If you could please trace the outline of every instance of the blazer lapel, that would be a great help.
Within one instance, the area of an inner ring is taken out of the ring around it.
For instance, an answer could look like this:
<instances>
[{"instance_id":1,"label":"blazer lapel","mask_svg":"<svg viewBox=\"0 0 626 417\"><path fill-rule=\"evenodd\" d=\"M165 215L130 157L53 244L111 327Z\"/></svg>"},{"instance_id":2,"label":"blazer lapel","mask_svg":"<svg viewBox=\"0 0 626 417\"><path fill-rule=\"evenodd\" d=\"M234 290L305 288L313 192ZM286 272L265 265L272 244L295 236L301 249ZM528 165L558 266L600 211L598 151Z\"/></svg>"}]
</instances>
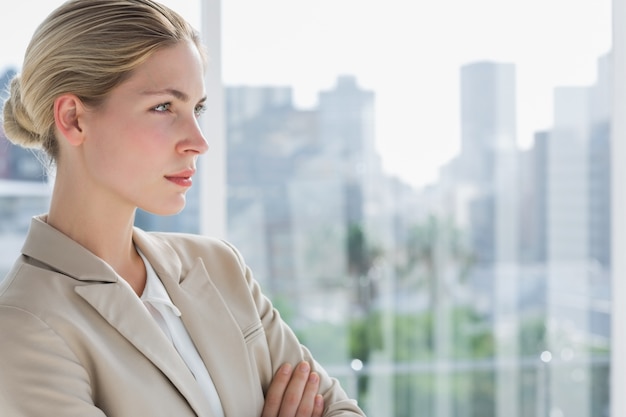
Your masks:
<instances>
[{"instance_id":1,"label":"blazer lapel","mask_svg":"<svg viewBox=\"0 0 626 417\"><path fill-rule=\"evenodd\" d=\"M188 401L198 416L212 416L208 402L187 366L173 346L144 307L129 285L121 279L117 284L95 284L75 287L75 291L100 313L105 320L127 339L147 358L165 374L172 383Z\"/></svg>"},{"instance_id":2,"label":"blazer lapel","mask_svg":"<svg viewBox=\"0 0 626 417\"><path fill-rule=\"evenodd\" d=\"M263 398L257 394L262 391L259 386L258 377L253 374L248 352L240 327L231 314L229 309L214 286L201 260L199 258L196 264L185 277L180 286L172 284L168 290L174 303L180 308L183 321L203 360L216 386L226 415L250 415L251 408L260 411L263 406Z\"/></svg>"},{"instance_id":3,"label":"blazer lapel","mask_svg":"<svg viewBox=\"0 0 626 417\"><path fill-rule=\"evenodd\" d=\"M188 271L184 271L178 254L164 242L150 237L147 233L136 229L134 237L137 244L153 266L173 302L181 312L181 318L202 359L216 387L225 415L237 416L250 415L250 408L261 411L264 400L258 380L253 371L245 341L240 327L214 285L201 259L198 258Z\"/></svg>"}]
</instances>

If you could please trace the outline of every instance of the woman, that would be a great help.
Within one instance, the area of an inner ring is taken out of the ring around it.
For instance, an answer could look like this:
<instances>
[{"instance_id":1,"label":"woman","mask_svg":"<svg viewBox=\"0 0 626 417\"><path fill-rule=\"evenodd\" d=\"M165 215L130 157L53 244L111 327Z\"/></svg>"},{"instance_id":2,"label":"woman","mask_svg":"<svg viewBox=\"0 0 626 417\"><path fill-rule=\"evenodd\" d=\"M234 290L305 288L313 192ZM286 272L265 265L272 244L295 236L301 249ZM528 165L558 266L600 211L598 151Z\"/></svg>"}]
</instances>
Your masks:
<instances>
[{"instance_id":1,"label":"woman","mask_svg":"<svg viewBox=\"0 0 626 417\"><path fill-rule=\"evenodd\" d=\"M133 227L136 207L165 216L181 211L196 168L197 158L209 148L196 120L203 111L205 58L197 33L175 12L151 0L71 0L54 11L37 29L26 52L21 74L11 81L10 96L4 105L4 129L10 140L25 147L43 147L57 167L49 214L34 218L20 257L0 287L0 416L234 416L347 416L364 415L357 406L299 343L262 293L238 252L226 242L204 237L178 234L148 233Z\"/></svg>"}]
</instances>

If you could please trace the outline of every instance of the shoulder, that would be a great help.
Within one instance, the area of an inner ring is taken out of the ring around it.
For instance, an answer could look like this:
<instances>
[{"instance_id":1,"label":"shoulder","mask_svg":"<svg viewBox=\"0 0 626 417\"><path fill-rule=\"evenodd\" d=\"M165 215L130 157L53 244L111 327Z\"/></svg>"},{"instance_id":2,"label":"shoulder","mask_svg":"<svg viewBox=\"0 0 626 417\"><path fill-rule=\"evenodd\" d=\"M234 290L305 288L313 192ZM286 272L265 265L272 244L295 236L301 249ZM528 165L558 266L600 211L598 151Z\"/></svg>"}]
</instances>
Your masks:
<instances>
[{"instance_id":1,"label":"shoulder","mask_svg":"<svg viewBox=\"0 0 626 417\"><path fill-rule=\"evenodd\" d=\"M80 284L76 280L61 273L45 267L22 255L15 263L12 269L0 284L0 335L0 356L6 356L10 350L17 355L28 348L30 352L57 349L71 356L66 343L60 335L66 330L75 326L77 317L84 313L83 302L74 291L75 286Z\"/></svg>"},{"instance_id":2,"label":"shoulder","mask_svg":"<svg viewBox=\"0 0 626 417\"><path fill-rule=\"evenodd\" d=\"M174 248L182 248L189 250L204 252L233 252L233 246L224 240L214 237L195 234L164 232L147 232L147 234L153 238L167 243Z\"/></svg>"},{"instance_id":3,"label":"shoulder","mask_svg":"<svg viewBox=\"0 0 626 417\"><path fill-rule=\"evenodd\" d=\"M18 258L9 272L0 282L0 305L17 307L30 311L37 315L48 306L57 307L64 304L67 300L73 296L73 285L76 281L68 276L39 263L35 260L22 255Z\"/></svg>"}]
</instances>

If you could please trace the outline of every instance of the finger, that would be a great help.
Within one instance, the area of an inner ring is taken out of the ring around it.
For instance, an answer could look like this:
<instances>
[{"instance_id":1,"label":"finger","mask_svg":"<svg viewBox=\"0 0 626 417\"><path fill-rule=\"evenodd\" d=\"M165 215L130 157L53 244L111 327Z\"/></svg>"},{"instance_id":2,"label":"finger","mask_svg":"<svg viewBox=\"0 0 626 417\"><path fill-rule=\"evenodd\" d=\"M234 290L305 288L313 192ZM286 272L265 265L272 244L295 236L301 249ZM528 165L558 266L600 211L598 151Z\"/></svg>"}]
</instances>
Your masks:
<instances>
[{"instance_id":1,"label":"finger","mask_svg":"<svg viewBox=\"0 0 626 417\"><path fill-rule=\"evenodd\" d=\"M319 376L316 372L311 372L303 392L299 407L298 406L297 417L312 417L315 405L316 396L318 392L319 388Z\"/></svg>"},{"instance_id":2,"label":"finger","mask_svg":"<svg viewBox=\"0 0 626 417\"><path fill-rule=\"evenodd\" d=\"M291 417L295 416L302 399L303 393L309 377L310 371L310 366L308 362L304 361L298 364L292 375L283 397L279 415L281 417Z\"/></svg>"},{"instance_id":3,"label":"finger","mask_svg":"<svg viewBox=\"0 0 626 417\"><path fill-rule=\"evenodd\" d=\"M270 385L266 394L262 417L277 417L280 410L284 394L293 373L293 367L288 363L281 366L276 373Z\"/></svg>"},{"instance_id":4,"label":"finger","mask_svg":"<svg viewBox=\"0 0 626 417\"><path fill-rule=\"evenodd\" d=\"M314 407L313 412L311 416L314 417L322 417L324 409L324 400L322 395L318 394L317 394L314 399Z\"/></svg>"}]
</instances>

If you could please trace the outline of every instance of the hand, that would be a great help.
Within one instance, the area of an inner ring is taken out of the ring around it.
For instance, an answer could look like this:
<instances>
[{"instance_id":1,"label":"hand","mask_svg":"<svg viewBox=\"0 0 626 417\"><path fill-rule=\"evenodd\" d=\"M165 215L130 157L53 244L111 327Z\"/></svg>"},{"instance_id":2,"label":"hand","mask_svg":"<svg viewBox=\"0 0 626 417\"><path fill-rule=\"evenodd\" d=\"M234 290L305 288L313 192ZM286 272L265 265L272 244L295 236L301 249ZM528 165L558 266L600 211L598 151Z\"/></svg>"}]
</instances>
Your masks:
<instances>
[{"instance_id":1,"label":"hand","mask_svg":"<svg viewBox=\"0 0 626 417\"><path fill-rule=\"evenodd\" d=\"M317 393L319 388L319 375L311 370L308 362L304 361L299 363L295 369L288 363L281 366L275 375L267 392L262 417L321 417L323 412L324 404L323 397Z\"/></svg>"}]
</instances>

